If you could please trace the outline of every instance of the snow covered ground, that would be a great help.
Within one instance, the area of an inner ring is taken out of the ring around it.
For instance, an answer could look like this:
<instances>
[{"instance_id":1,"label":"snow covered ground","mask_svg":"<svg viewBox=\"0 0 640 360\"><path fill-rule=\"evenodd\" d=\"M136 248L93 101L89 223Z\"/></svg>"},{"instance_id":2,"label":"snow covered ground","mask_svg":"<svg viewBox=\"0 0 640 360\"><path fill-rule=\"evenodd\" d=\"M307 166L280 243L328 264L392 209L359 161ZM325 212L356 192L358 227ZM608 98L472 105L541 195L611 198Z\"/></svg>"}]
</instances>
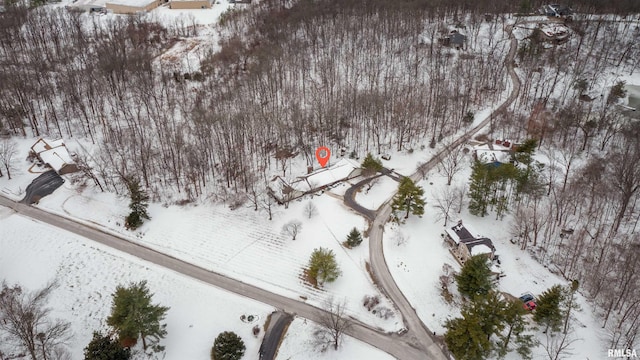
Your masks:
<instances>
[{"instance_id":1,"label":"snow covered ground","mask_svg":"<svg viewBox=\"0 0 640 360\"><path fill-rule=\"evenodd\" d=\"M105 322L110 312L111 296L117 285L147 280L155 302L170 307L166 319L168 336L160 343L166 346L166 360L208 359L213 340L221 331L234 331L245 340L247 359L256 358L262 335L253 337L251 330L254 325L262 326L266 316L275 309L267 305L235 295L92 242L62 230L16 215L8 208L0 207L0 277L10 284L17 283L26 289L33 290L40 288L50 281L57 280L59 287L51 294L48 305L53 309L53 316L70 321L72 325L73 337L68 346L73 359L81 359L83 350L91 338L93 331L106 330ZM239 317L243 315L258 315L259 320L252 324L242 322Z\"/></svg>"},{"instance_id":2,"label":"snow covered ground","mask_svg":"<svg viewBox=\"0 0 640 360\"><path fill-rule=\"evenodd\" d=\"M355 199L359 204L369 209L374 210L378 209L380 206L394 194L398 187L398 182L387 176L383 176L374 180L370 183L366 185L356 194ZM373 185L369 188L372 183Z\"/></svg>"},{"instance_id":3,"label":"snow covered ground","mask_svg":"<svg viewBox=\"0 0 640 360\"><path fill-rule=\"evenodd\" d=\"M305 319L297 318L290 324L287 333L281 344L275 360L322 360L345 359L389 360L394 359L393 357L354 338L347 336L344 337L341 347L336 351L329 349L325 352L321 352L315 349L313 342L313 333L314 329L317 325L313 322Z\"/></svg>"},{"instance_id":4,"label":"snow covered ground","mask_svg":"<svg viewBox=\"0 0 640 360\"><path fill-rule=\"evenodd\" d=\"M367 311L360 303L364 295L381 295L381 306L392 308L391 304L376 289L364 265L368 257L368 243L366 239L358 248L346 249L341 244L354 226L362 232L367 228L364 219L347 209L340 199L326 193L292 202L288 208L274 206L274 221L269 221L267 214L246 207L231 211L223 205L204 204L183 206L152 204L149 210L152 219L135 232L126 231L123 219L129 212L127 198L100 192L93 186L83 187L68 181L51 195L41 199L37 206L57 214L75 219L199 266L295 299L306 299L311 304L322 307L327 298L346 300L349 314L375 327L394 332L402 327L400 315L384 320ZM305 282L301 276L312 251L318 247L333 249L343 274L335 282L318 289ZM18 141L20 152L16 162L16 177L11 181L0 177L0 192L19 201L25 188L36 175L28 171L30 164L24 160L32 141ZM281 230L283 225L293 220L302 221L302 229L295 241ZM316 206L318 214L309 219L302 210L310 202ZM72 140L67 144L72 151L78 148Z\"/></svg>"},{"instance_id":5,"label":"snow covered ground","mask_svg":"<svg viewBox=\"0 0 640 360\"><path fill-rule=\"evenodd\" d=\"M384 248L385 256L391 272L400 288L415 307L419 316L428 327L439 335L444 333L443 325L446 320L459 316L460 304L446 302L441 294L439 278L443 273L444 264L451 266L456 272L461 268L449 251L444 241L444 220L435 220L440 215L434 205L434 197L446 186L446 177L433 170L419 185L424 188L427 201L424 217L420 218L412 216L402 225L388 224L385 229ZM460 219L491 239L500 256L501 268L507 276L501 279L498 289L516 296L528 291L537 296L555 284L566 285L567 281L553 274L516 245L510 243L510 216L501 221L490 215L481 219L469 214L465 206L460 214L453 213L454 220ZM575 321L575 333L573 337L578 340L572 345L573 351L572 359L593 359L606 357L607 344L591 305L580 295L579 302L582 310L574 313ZM451 186L466 184L470 173L469 167L465 164L465 170L456 175ZM534 358L545 358L544 348L540 346L534 350ZM398 233L405 239L404 244L398 245ZM546 342L540 331L535 334L541 342ZM457 293L455 282L448 287L453 293ZM507 359L519 359L513 353ZM448 227L452 226L456 223L450 221Z\"/></svg>"}]
</instances>

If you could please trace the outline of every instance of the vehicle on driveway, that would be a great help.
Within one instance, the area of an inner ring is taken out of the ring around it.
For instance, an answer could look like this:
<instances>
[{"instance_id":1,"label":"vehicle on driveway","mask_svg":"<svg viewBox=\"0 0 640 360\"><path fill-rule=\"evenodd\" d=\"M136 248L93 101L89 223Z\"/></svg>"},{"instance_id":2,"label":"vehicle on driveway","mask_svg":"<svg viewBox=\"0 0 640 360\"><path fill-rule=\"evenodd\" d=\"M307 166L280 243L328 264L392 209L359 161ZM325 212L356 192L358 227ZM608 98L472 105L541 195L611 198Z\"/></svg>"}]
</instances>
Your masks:
<instances>
[{"instance_id":1,"label":"vehicle on driveway","mask_svg":"<svg viewBox=\"0 0 640 360\"><path fill-rule=\"evenodd\" d=\"M537 305L534 297L531 293L524 293L518 298L523 302L523 306L525 310L531 311L535 310L535 309Z\"/></svg>"}]
</instances>

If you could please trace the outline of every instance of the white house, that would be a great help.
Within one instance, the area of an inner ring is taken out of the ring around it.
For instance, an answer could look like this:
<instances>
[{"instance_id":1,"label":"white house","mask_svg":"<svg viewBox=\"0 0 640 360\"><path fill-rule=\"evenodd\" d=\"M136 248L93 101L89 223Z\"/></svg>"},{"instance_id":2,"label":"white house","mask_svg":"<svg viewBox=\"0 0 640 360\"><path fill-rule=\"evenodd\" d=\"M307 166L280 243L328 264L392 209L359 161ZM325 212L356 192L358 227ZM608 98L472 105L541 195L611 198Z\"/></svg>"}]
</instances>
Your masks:
<instances>
[{"instance_id":1,"label":"white house","mask_svg":"<svg viewBox=\"0 0 640 360\"><path fill-rule=\"evenodd\" d=\"M79 170L68 151L68 150L64 144L62 139L56 140L49 140L41 138L36 141L36 143L31 147L31 151L44 163L61 175L78 171Z\"/></svg>"}]
</instances>

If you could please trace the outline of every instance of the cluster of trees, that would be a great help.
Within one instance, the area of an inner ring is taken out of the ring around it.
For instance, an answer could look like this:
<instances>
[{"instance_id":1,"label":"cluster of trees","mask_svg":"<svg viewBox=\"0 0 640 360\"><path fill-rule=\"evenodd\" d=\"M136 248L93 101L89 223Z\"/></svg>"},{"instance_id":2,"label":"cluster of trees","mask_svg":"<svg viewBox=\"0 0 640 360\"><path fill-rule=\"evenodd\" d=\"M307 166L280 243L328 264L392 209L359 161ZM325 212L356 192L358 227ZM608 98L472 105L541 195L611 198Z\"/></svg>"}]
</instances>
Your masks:
<instances>
[{"instance_id":1,"label":"cluster of trees","mask_svg":"<svg viewBox=\"0 0 640 360\"><path fill-rule=\"evenodd\" d=\"M16 134L90 138L99 147L89 163L107 191L126 192L128 176L137 177L154 199L173 197L194 199L206 192L223 201L263 190L272 170L279 168L287 174L292 156L303 156L311 166L316 145L347 146L358 154L416 148L426 143L432 144L461 127L464 116L481 105L499 100L498 93L506 84L501 62L506 45L496 40L506 37L499 20L489 26L496 30L490 47L477 47L478 53L461 60L431 40L439 37L442 19L451 19L461 8L451 5L435 13L431 4L416 5L409 2L393 6L377 1L345 2L328 0L324 2L296 2L284 9L279 1L267 1L225 17L221 51L200 59L202 75L188 79L151 66L176 38L191 34L189 24L160 25L152 20L134 17L89 20L65 9L8 7L0 22L0 127ZM472 40L479 31L484 18L475 12L466 26Z\"/></svg>"},{"instance_id":2,"label":"cluster of trees","mask_svg":"<svg viewBox=\"0 0 640 360\"><path fill-rule=\"evenodd\" d=\"M532 167L537 176L533 188L518 189L518 183L507 176L496 181L488 194L473 189L470 193L470 202L480 215L486 207L500 215L505 212L503 200L508 199L508 210L513 216L511 230L514 242L566 278L579 280L583 294L594 303L610 336L610 348L637 347L640 323L627 320L640 316L640 303L634 301L630 289L640 287L640 277L635 268L639 262L634 255L640 247L640 238L637 233L640 216L639 208L640 170L637 164L640 159L640 124L619 105L626 95L624 82L607 74L636 72L639 64L633 58L640 55L636 30L624 19L617 21L587 14L569 25L572 31L570 40L559 46L546 46L536 36L522 40L518 60L518 72L523 82L513 110L498 114L492 120L490 135L496 138L519 139L530 137L538 140L536 156L544 159L545 167ZM479 179L490 179L486 169L473 169Z\"/></svg>"},{"instance_id":3,"label":"cluster of trees","mask_svg":"<svg viewBox=\"0 0 640 360\"><path fill-rule=\"evenodd\" d=\"M542 164L533 159L537 143L536 139L528 139L518 146L513 155L510 163L484 163L477 159L473 164L469 188L469 213L479 216L486 216L490 209L495 211L498 217L504 216L509 205L514 204L519 205L524 197L537 197L543 189L543 182L541 174Z\"/></svg>"},{"instance_id":4,"label":"cluster of trees","mask_svg":"<svg viewBox=\"0 0 640 360\"><path fill-rule=\"evenodd\" d=\"M71 338L70 322L51 318L51 310L48 306L49 297L57 285L53 282L38 290L32 292L25 290L20 285L9 285L3 281L0 288L0 339L0 359L28 358L32 360L53 359L70 359L65 345Z\"/></svg>"},{"instance_id":5,"label":"cluster of trees","mask_svg":"<svg viewBox=\"0 0 640 360\"><path fill-rule=\"evenodd\" d=\"M532 359L532 348L540 344L533 336L535 330L540 330L547 335L546 342L542 344L550 360L561 358L570 354L570 345L576 340L571 338L571 321L570 317L572 310L578 309L575 298L575 294L578 288L578 282L574 281L568 286L555 285L541 294L536 300L537 306L533 314L533 319L539 328L532 327L527 319L528 313L519 299L508 299L495 289L488 259L483 255L476 255L469 259L456 277L459 292L467 299L461 310L461 317L449 320L445 324L446 332L444 338L448 348L457 359L465 360L478 360L490 357L504 358L509 352L516 351L521 359Z\"/></svg>"}]
</instances>

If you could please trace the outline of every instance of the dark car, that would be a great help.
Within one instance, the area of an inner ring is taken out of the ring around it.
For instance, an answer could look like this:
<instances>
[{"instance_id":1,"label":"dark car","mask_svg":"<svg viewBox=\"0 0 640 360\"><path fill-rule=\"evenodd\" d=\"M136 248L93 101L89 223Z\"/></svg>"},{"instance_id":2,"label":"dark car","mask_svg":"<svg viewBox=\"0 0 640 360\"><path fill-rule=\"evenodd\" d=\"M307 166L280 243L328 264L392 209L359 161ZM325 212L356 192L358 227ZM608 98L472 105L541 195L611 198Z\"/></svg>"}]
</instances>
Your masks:
<instances>
[{"instance_id":1,"label":"dark car","mask_svg":"<svg viewBox=\"0 0 640 360\"><path fill-rule=\"evenodd\" d=\"M526 294L522 294L519 298L523 303L523 307L527 310L529 311L533 311L536 307L537 305L535 301L534 296L530 293L524 293Z\"/></svg>"}]
</instances>

